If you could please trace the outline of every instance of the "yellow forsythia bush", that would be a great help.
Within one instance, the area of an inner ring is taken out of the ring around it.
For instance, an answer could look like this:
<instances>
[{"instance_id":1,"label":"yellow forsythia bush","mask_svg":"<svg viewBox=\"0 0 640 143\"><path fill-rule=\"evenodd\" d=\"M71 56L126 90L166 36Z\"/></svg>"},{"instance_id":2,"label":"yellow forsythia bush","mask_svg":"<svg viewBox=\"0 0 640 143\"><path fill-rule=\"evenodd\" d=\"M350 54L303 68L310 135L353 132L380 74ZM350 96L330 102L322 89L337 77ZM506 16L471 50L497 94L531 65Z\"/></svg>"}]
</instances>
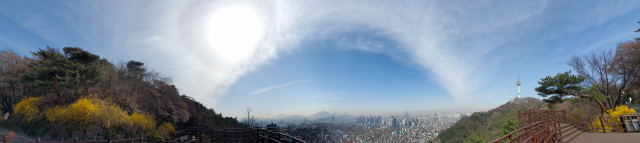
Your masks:
<instances>
[{"instance_id":1,"label":"yellow forsythia bush","mask_svg":"<svg viewBox=\"0 0 640 143\"><path fill-rule=\"evenodd\" d=\"M95 102L100 108L97 114L93 117L95 118L97 123L101 123L103 125L108 128L117 127L131 127L132 124L130 119L126 112L122 110L119 106L113 104L103 103L105 104L100 104L98 103L102 100L96 100Z\"/></svg>"},{"instance_id":2,"label":"yellow forsythia bush","mask_svg":"<svg viewBox=\"0 0 640 143\"><path fill-rule=\"evenodd\" d=\"M101 125L107 128L121 127L126 128L135 127L147 131L154 130L155 123L152 117L137 112L129 116L128 113L118 106L90 96L80 99L74 103L65 107L57 106L46 110L45 115L48 120L52 122L58 121L68 123L91 124Z\"/></svg>"},{"instance_id":3,"label":"yellow forsythia bush","mask_svg":"<svg viewBox=\"0 0 640 143\"><path fill-rule=\"evenodd\" d=\"M173 124L168 122L166 124L165 122L165 127L167 131L171 132L175 132L175 128Z\"/></svg>"},{"instance_id":4,"label":"yellow forsythia bush","mask_svg":"<svg viewBox=\"0 0 640 143\"><path fill-rule=\"evenodd\" d=\"M631 115L637 112L633 108L629 109L627 105L620 105L622 106L617 106L615 111L612 109L607 109L607 115L613 116L626 115ZM611 125L613 124L621 122L619 118L604 118L603 122L605 122L605 129L609 129L620 128L619 126ZM601 126L599 117L597 118L592 120L592 124L597 132L602 132L602 126ZM611 130L607 130L607 132L611 132ZM618 132L623 132L621 131L617 131ZM617 132L615 131L613 131L613 132Z\"/></svg>"},{"instance_id":5,"label":"yellow forsythia bush","mask_svg":"<svg viewBox=\"0 0 640 143\"><path fill-rule=\"evenodd\" d=\"M92 123L93 117L97 114L99 106L93 103L90 99L82 98L66 107L62 107L58 106L45 110L45 115L48 120L52 122L59 121L67 123L72 123L87 124Z\"/></svg>"},{"instance_id":6,"label":"yellow forsythia bush","mask_svg":"<svg viewBox=\"0 0 640 143\"><path fill-rule=\"evenodd\" d=\"M155 121L151 119L153 118L151 116L138 113L138 111L130 116L130 119L135 126L139 128L141 128L145 130L153 130L155 126Z\"/></svg>"},{"instance_id":7,"label":"yellow forsythia bush","mask_svg":"<svg viewBox=\"0 0 640 143\"><path fill-rule=\"evenodd\" d=\"M42 98L40 97L28 97L17 103L14 110L16 114L20 114L21 115L29 120L30 120L38 115L39 111L37 107L37 102Z\"/></svg>"}]
</instances>

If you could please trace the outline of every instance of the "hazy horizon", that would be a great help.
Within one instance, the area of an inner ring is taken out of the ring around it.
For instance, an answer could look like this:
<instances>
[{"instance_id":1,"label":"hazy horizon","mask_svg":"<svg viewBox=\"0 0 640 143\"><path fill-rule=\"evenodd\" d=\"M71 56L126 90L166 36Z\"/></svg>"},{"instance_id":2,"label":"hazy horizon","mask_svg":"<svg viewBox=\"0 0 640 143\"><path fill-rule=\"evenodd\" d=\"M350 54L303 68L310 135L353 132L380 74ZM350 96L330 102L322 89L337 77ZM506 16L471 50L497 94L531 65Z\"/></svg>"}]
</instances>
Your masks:
<instances>
[{"instance_id":1,"label":"hazy horizon","mask_svg":"<svg viewBox=\"0 0 640 143\"><path fill-rule=\"evenodd\" d=\"M114 62L133 60L143 62L146 67L173 78L173 84L184 94L193 98L222 115L242 118L246 114L245 108L250 106L255 116L267 118L282 114L308 116L321 111L344 113L355 115L384 115L408 112L412 114L457 113L470 113L488 110L508 102L512 90L513 97L517 97L516 81L520 78L522 97L533 97L541 99L534 90L541 78L573 69L567 63L574 54L581 55L615 48L617 43L632 40L639 35L636 31L640 17L640 1L404 1L286 1L23 1L0 1L0 48L11 49L24 56L48 45L55 48L78 47Z\"/></svg>"}]
</instances>

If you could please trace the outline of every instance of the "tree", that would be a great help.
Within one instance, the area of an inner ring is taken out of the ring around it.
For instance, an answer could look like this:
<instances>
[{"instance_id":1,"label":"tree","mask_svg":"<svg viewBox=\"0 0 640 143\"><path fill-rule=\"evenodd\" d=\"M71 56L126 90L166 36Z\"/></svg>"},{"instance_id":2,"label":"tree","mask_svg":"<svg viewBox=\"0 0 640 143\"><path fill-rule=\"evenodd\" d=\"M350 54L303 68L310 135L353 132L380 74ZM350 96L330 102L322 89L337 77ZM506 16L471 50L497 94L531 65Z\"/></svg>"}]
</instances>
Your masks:
<instances>
[{"instance_id":1,"label":"tree","mask_svg":"<svg viewBox=\"0 0 640 143\"><path fill-rule=\"evenodd\" d=\"M640 41L640 38L635 38L636 41ZM640 32L640 28L637 30L633 32ZM639 24L640 22L640 21L638 22Z\"/></svg>"},{"instance_id":2,"label":"tree","mask_svg":"<svg viewBox=\"0 0 640 143\"><path fill-rule=\"evenodd\" d=\"M76 47L65 47L63 50L64 53L66 57L70 60L75 63L80 63L87 67L100 59L100 57L99 56L88 52Z\"/></svg>"},{"instance_id":3,"label":"tree","mask_svg":"<svg viewBox=\"0 0 640 143\"><path fill-rule=\"evenodd\" d=\"M23 58L18 54L11 50L1 50L0 53L0 103L3 112L13 112L13 105L17 103L21 98L20 96L24 96L25 92L20 93L20 90L24 90L24 84L20 83L19 75L28 72L29 70L27 66L27 59Z\"/></svg>"},{"instance_id":4,"label":"tree","mask_svg":"<svg viewBox=\"0 0 640 143\"><path fill-rule=\"evenodd\" d=\"M252 111L250 107L246 107L247 119L245 119L245 124L251 127L256 126L256 120L257 120L255 116L250 114Z\"/></svg>"},{"instance_id":5,"label":"tree","mask_svg":"<svg viewBox=\"0 0 640 143\"><path fill-rule=\"evenodd\" d=\"M59 50L48 46L46 49L40 49L36 52L31 52L40 62L29 63L29 67L34 71L20 76L21 81L29 83L33 83L33 87L44 92L46 96L48 92L53 92L58 98L57 102L61 104L63 95L80 95L87 94L88 88L102 81L100 70L93 63L99 60L99 56L87 52L79 48L69 47L64 47L65 55L61 54Z\"/></svg>"},{"instance_id":6,"label":"tree","mask_svg":"<svg viewBox=\"0 0 640 143\"><path fill-rule=\"evenodd\" d=\"M155 87L148 90L155 95L156 112L157 126L161 125L163 122L168 121L176 123L180 123L185 122L189 119L189 112L186 110L187 108L180 96L178 90L175 86L171 84L172 79L169 77L162 76L157 79L153 79L152 87Z\"/></svg>"},{"instance_id":7,"label":"tree","mask_svg":"<svg viewBox=\"0 0 640 143\"><path fill-rule=\"evenodd\" d=\"M128 71L128 75L136 79L140 79L143 78L146 71L147 70L143 67L144 63L137 61L128 61L126 65Z\"/></svg>"},{"instance_id":8,"label":"tree","mask_svg":"<svg viewBox=\"0 0 640 143\"><path fill-rule=\"evenodd\" d=\"M504 136L512 132L517 130L519 127L518 121L516 118L512 117L510 117L502 122L501 130L499 131L499 135L502 136ZM518 136L518 133L513 134L513 138L514 137ZM508 140L504 140L501 142L508 142Z\"/></svg>"},{"instance_id":9,"label":"tree","mask_svg":"<svg viewBox=\"0 0 640 143\"><path fill-rule=\"evenodd\" d=\"M621 57L612 51L614 50L608 50L598 53L594 52L588 55L581 57L574 55L571 61L566 64L572 66L577 73L586 79L583 84L587 87L595 87L596 92L607 97L603 98L604 104L607 108L613 108L621 104L623 99L623 92L631 81L629 77L629 70L624 69L630 65L625 58L618 58Z\"/></svg>"},{"instance_id":10,"label":"tree","mask_svg":"<svg viewBox=\"0 0 640 143\"><path fill-rule=\"evenodd\" d=\"M618 72L626 80L628 80L629 84L627 88L640 88L640 41L628 41L619 43L616 50L616 56L615 61L616 65L615 68Z\"/></svg>"},{"instance_id":11,"label":"tree","mask_svg":"<svg viewBox=\"0 0 640 143\"><path fill-rule=\"evenodd\" d=\"M553 77L549 76L543 78L538 82L541 86L535 88L539 95L548 99L543 99L543 101L553 104L562 103L564 98L568 96L574 96L579 97L586 98L597 101L601 109L601 114L604 115L605 113L605 108L600 100L607 97L594 91L599 87L596 85L591 87L587 89L580 85L587 79L583 76L570 75L571 71L568 71L564 73L560 73Z\"/></svg>"},{"instance_id":12,"label":"tree","mask_svg":"<svg viewBox=\"0 0 640 143\"><path fill-rule=\"evenodd\" d=\"M486 139L485 139L482 137L475 134L479 132L477 132L475 133L470 136L469 137L467 141L464 142L471 143L483 143L487 142Z\"/></svg>"}]
</instances>

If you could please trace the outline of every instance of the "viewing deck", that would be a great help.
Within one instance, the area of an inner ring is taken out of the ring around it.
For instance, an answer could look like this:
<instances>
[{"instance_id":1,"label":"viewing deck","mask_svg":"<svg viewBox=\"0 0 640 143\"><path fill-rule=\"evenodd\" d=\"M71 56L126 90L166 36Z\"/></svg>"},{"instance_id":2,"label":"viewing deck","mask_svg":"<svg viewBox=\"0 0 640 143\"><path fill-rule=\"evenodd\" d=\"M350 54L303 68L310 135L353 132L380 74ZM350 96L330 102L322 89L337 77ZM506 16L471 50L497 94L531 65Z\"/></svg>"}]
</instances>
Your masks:
<instances>
[{"instance_id":1,"label":"viewing deck","mask_svg":"<svg viewBox=\"0 0 640 143\"><path fill-rule=\"evenodd\" d=\"M532 111L519 112L518 118L521 128L491 142L495 143L503 141L527 143L528 142L536 143L541 142L556 142L560 143L573 142L640 142L640 133L634 132L627 133L635 130L629 119L637 119L637 115L618 115L590 116L571 113L564 111L547 110L545 111L532 110Z\"/></svg>"},{"instance_id":2,"label":"viewing deck","mask_svg":"<svg viewBox=\"0 0 640 143\"><path fill-rule=\"evenodd\" d=\"M640 133L634 132L629 133L617 132L600 133L588 132L584 132L576 137L570 142L583 143L627 143L640 142Z\"/></svg>"}]
</instances>

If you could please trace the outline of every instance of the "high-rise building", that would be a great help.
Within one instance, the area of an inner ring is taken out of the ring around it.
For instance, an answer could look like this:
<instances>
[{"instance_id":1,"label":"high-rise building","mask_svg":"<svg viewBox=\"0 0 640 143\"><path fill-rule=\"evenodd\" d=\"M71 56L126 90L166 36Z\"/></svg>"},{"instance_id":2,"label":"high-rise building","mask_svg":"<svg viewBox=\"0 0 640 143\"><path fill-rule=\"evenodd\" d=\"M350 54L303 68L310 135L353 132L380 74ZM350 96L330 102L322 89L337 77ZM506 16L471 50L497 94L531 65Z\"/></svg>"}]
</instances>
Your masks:
<instances>
[{"instance_id":1,"label":"high-rise building","mask_svg":"<svg viewBox=\"0 0 640 143\"><path fill-rule=\"evenodd\" d=\"M398 127L398 120L397 122L396 118L392 118L392 127Z\"/></svg>"}]
</instances>

